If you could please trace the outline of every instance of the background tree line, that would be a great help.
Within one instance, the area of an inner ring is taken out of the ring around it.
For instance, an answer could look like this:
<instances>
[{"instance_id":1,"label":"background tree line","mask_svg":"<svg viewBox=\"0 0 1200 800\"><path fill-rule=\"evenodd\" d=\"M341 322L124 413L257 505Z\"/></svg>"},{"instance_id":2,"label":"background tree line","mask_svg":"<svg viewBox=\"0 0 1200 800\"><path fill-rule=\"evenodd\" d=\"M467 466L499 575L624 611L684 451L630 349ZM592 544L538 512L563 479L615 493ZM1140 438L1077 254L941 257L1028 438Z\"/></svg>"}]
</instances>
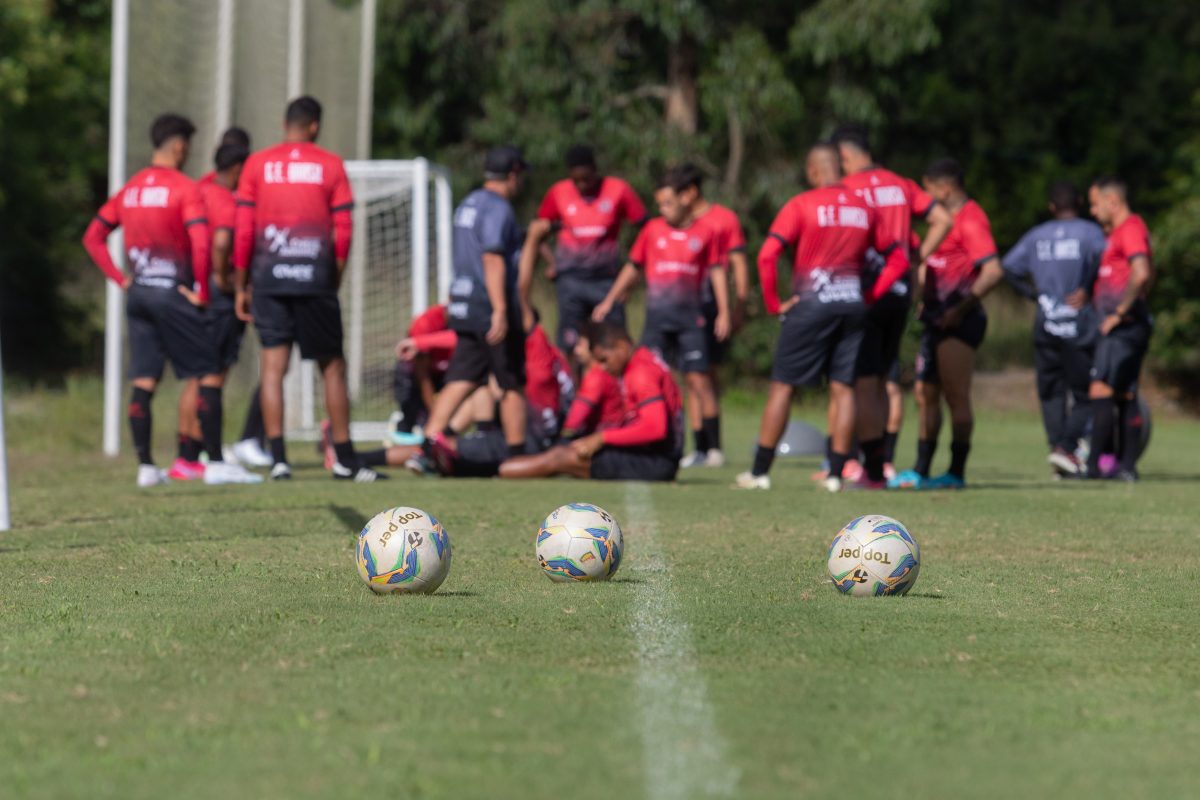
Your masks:
<instances>
[{"instance_id":1,"label":"background tree line","mask_svg":"<svg viewBox=\"0 0 1200 800\"><path fill-rule=\"evenodd\" d=\"M868 125L883 163L913 177L933 158L951 154L964 162L970 191L989 213L1001 249L1044 216L1044 188L1066 177L1083 185L1100 173L1118 173L1131 184L1134 204L1149 219L1157 247L1155 359L1158 368L1180 380L1200 372L1200 10L1186 0L1131 5L1115 0L976 0L968 5L941 0L822 0L811 2L701 0L379 0L373 152L379 157L427 156L453 168L460 192L472 184L482 150L500 140L522 144L537 168L523 211L530 215L540 191L559 175L562 152L575 140L594 143L606 168L627 178L646 196L665 164L691 158L710 174L708 193L741 212L754 248L778 206L801 187L801 159L806 146L844 120ZM109 4L101 0L9 0L0 9L0 278L5 368L41 379L100 363L101 277L88 263L77 239L105 192Z\"/></svg>"}]
</instances>

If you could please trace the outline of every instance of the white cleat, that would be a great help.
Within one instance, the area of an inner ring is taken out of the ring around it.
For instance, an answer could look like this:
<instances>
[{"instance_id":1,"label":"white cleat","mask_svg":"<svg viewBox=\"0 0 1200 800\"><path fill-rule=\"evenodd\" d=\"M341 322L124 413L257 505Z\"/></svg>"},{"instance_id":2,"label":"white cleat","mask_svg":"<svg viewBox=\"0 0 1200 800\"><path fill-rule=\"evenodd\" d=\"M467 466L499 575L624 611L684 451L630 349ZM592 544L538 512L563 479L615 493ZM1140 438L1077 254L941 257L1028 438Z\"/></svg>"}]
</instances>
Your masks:
<instances>
[{"instance_id":1,"label":"white cleat","mask_svg":"<svg viewBox=\"0 0 1200 800\"><path fill-rule=\"evenodd\" d=\"M232 445L222 444L222 460L227 464L239 464L240 462L236 455L236 454ZM201 453L201 459L206 465L208 462L208 458L207 453Z\"/></svg>"},{"instance_id":2,"label":"white cleat","mask_svg":"<svg viewBox=\"0 0 1200 800\"><path fill-rule=\"evenodd\" d=\"M820 482L819 486L830 493L837 493L842 491L843 487L843 479L835 476L829 476Z\"/></svg>"},{"instance_id":3,"label":"white cleat","mask_svg":"<svg viewBox=\"0 0 1200 800\"><path fill-rule=\"evenodd\" d=\"M140 488L146 488L169 483L170 479L165 471L158 468L153 465L143 464L139 466L137 477L137 486Z\"/></svg>"},{"instance_id":4,"label":"white cleat","mask_svg":"<svg viewBox=\"0 0 1200 800\"><path fill-rule=\"evenodd\" d=\"M756 490L769 490L771 487L771 482L768 475L762 475L756 476L749 472L743 472L736 476L734 486L735 489Z\"/></svg>"},{"instance_id":5,"label":"white cleat","mask_svg":"<svg viewBox=\"0 0 1200 800\"><path fill-rule=\"evenodd\" d=\"M230 459L227 455L226 460L249 467L266 468L273 466L273 458L265 452L257 440L253 439L248 439L234 443L231 448L234 457Z\"/></svg>"},{"instance_id":6,"label":"white cleat","mask_svg":"<svg viewBox=\"0 0 1200 800\"><path fill-rule=\"evenodd\" d=\"M335 461L331 469L333 476L336 480L352 481L358 483L372 483L381 480L386 480L387 476L367 467L359 467L356 469L345 466Z\"/></svg>"},{"instance_id":7,"label":"white cleat","mask_svg":"<svg viewBox=\"0 0 1200 800\"><path fill-rule=\"evenodd\" d=\"M712 468L720 468L726 466L726 459L723 452L719 449L709 449L703 463L705 467Z\"/></svg>"},{"instance_id":8,"label":"white cleat","mask_svg":"<svg viewBox=\"0 0 1200 800\"><path fill-rule=\"evenodd\" d=\"M683 457L680 461L679 468L687 469L706 465L706 454L694 450L693 452Z\"/></svg>"},{"instance_id":9,"label":"white cleat","mask_svg":"<svg viewBox=\"0 0 1200 800\"><path fill-rule=\"evenodd\" d=\"M204 473L204 482L209 485L232 484L257 484L263 482L263 476L249 472L239 464L219 462L210 462L207 466Z\"/></svg>"},{"instance_id":10,"label":"white cleat","mask_svg":"<svg viewBox=\"0 0 1200 800\"><path fill-rule=\"evenodd\" d=\"M289 465L285 462L277 462L272 467L269 476L272 481L289 480L293 477Z\"/></svg>"}]
</instances>

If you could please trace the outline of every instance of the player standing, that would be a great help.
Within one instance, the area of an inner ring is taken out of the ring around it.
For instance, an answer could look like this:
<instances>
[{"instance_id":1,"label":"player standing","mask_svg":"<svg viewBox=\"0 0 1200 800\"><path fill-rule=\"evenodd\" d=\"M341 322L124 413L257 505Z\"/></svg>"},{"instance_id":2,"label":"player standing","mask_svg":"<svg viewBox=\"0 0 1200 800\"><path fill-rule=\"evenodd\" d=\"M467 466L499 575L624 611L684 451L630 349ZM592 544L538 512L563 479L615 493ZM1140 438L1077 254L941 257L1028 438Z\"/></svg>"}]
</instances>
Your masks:
<instances>
[{"instance_id":1,"label":"player standing","mask_svg":"<svg viewBox=\"0 0 1200 800\"><path fill-rule=\"evenodd\" d=\"M986 213L967 195L961 166L950 158L934 161L926 170L923 179L925 189L954 216L953 228L920 270L918 282L922 289L923 306L920 318L925 323L917 363L917 399L920 418L917 462L913 468L898 475L888 484L894 488L923 488L942 489L963 488L974 422L971 401L971 387L977 350L984 338L988 319L980 301L1004 277ZM931 479L929 473L942 421L941 404L943 397L950 411L952 436L950 469L944 474Z\"/></svg>"},{"instance_id":2,"label":"player standing","mask_svg":"<svg viewBox=\"0 0 1200 800\"><path fill-rule=\"evenodd\" d=\"M763 414L752 470L737 476L735 487L747 489L770 489L769 471L786 425L795 388L816 385L827 376L835 409L829 473L823 484L829 491L840 491L843 466L849 457L855 423L855 372L866 312L861 277L868 248L874 247L887 261L869 300L886 293L909 266L907 248L884 226L878 224L874 209L842 183L839 154L835 145L822 143L811 148L806 159L806 177L812 189L792 198L775 217L757 261L766 311L783 316L768 397ZM786 247L793 249L793 296L781 305L777 292L777 260ZM875 458L881 457L881 449L874 448ZM870 467L881 471L882 461Z\"/></svg>"},{"instance_id":3,"label":"player standing","mask_svg":"<svg viewBox=\"0 0 1200 800\"><path fill-rule=\"evenodd\" d=\"M1099 336L1094 357L1089 393L1092 409L1092 437L1087 469L1088 478L1100 477L1099 458L1112 451L1114 426L1120 423L1123 443L1116 479L1128 482L1137 481L1136 463L1144 424L1137 401L1137 382L1152 331L1152 322L1145 298L1153 279L1149 233L1144 220L1129 207L1126 184L1118 178L1107 177L1096 180L1088 191L1092 216L1109 232L1094 289L1094 301L1099 319L1098 328Z\"/></svg>"},{"instance_id":4,"label":"player standing","mask_svg":"<svg viewBox=\"0 0 1200 800\"><path fill-rule=\"evenodd\" d=\"M719 229L695 218L695 207L699 194L694 167L681 166L668 170L654 194L661 215L644 224L630 251L630 262L623 268L608 295L593 311L593 321L601 322L623 301L643 272L647 284L646 318L641 344L684 373L688 388L699 398L702 411L707 415L710 433L716 434L716 400L708 356L708 339L702 305L705 285L711 285L717 308L713 334L719 343L728 337L730 329L727 272L720 260Z\"/></svg>"},{"instance_id":5,"label":"player standing","mask_svg":"<svg viewBox=\"0 0 1200 800\"><path fill-rule=\"evenodd\" d=\"M222 407L220 370L216 351L207 329L204 308L209 299L210 248L205 206L197 185L180 171L186 161L195 127L187 118L166 113L155 120L150 131L154 151L150 166L140 171L102 207L84 235L84 244L98 268L127 292L126 311L129 330L132 394L128 410L132 436L139 459L138 486L147 487L165 482L167 476L155 467L151 454L152 399L168 358L179 380L199 379L197 408L204 447L211 460L203 472L206 484L256 482L262 479L222 460L221 443ZM127 275L112 262L106 243L107 238L118 226L124 226L124 245L133 274Z\"/></svg>"},{"instance_id":6,"label":"player standing","mask_svg":"<svg viewBox=\"0 0 1200 800\"><path fill-rule=\"evenodd\" d=\"M730 303L730 336L744 323L749 287L749 269L745 252L746 246L745 237L736 213L727 207L707 201L702 192L703 173L691 163L680 166L681 182L695 187L696 199L692 205L693 219L713 230L716 262L722 265L732 277L734 293ZM721 446L719 395L719 366L724 360L729 339L716 336L716 326L719 310L712 284L712 275L703 285L702 312L704 316L709 360L709 377L713 387L711 405L705 406L700 395L689 386L687 408L695 445L695 451L684 458L680 466L686 468L697 466L721 467L726 461Z\"/></svg>"},{"instance_id":7,"label":"player standing","mask_svg":"<svg viewBox=\"0 0 1200 800\"><path fill-rule=\"evenodd\" d=\"M1075 186L1060 181L1049 188L1048 206L1053 218L1030 229L1002 259L1006 279L1020 292L1034 299L1038 306L1034 323L1033 338L1038 393L1050 452L1048 462L1062 474L1076 475L1084 471L1074 452L1092 414L1088 395L1093 351L1097 334L1095 315L1088 301L1105 246L1105 237L1099 225L1079 217L1081 198ZM1073 401L1068 414L1068 394Z\"/></svg>"},{"instance_id":8,"label":"player standing","mask_svg":"<svg viewBox=\"0 0 1200 800\"><path fill-rule=\"evenodd\" d=\"M591 317L594 309L608 294L621 266L618 237L623 222L639 228L647 218L646 208L629 184L617 177L601 175L597 169L594 152L590 146L577 143L567 150L565 158L568 177L552 185L540 204L536 221L530 226L521 258L521 269L531 276L541 247L550 235L557 236L553 262L546 275L555 281L559 314L558 347L571 358L579 332ZM613 322L624 323L624 308L618 304L610 311Z\"/></svg>"},{"instance_id":9,"label":"player standing","mask_svg":"<svg viewBox=\"0 0 1200 800\"><path fill-rule=\"evenodd\" d=\"M253 320L262 345L260 379L264 423L274 464L270 472L273 481L292 477L283 439L283 385L293 343L298 344L302 358L316 360L323 374L325 402L337 459L331 468L335 479L371 482L382 476L358 462L350 436L350 414L340 306L337 293L345 269L351 241L353 197L341 158L315 144L323 115L319 102L305 95L290 102L285 113L283 142L252 155L246 163L238 187L234 259L237 312L244 321Z\"/></svg>"}]
</instances>

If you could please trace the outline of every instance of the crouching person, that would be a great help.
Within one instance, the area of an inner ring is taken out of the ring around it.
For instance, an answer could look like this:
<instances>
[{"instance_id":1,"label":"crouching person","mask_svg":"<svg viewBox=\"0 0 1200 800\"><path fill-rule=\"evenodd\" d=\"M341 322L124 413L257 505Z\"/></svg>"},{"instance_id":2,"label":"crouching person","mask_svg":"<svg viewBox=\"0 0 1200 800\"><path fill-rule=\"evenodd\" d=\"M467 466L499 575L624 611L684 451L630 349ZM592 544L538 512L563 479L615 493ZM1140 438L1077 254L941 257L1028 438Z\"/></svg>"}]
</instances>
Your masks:
<instances>
[{"instance_id":1,"label":"crouching person","mask_svg":"<svg viewBox=\"0 0 1200 800\"><path fill-rule=\"evenodd\" d=\"M559 475L606 480L670 481L674 479L682 453L682 404L680 394L667 366L650 349L636 347L623 326L607 323L592 323L587 336L595 362L619 380L627 415L622 425L598 431L537 455L512 457L500 466L500 477L509 479L550 477Z\"/></svg>"}]
</instances>

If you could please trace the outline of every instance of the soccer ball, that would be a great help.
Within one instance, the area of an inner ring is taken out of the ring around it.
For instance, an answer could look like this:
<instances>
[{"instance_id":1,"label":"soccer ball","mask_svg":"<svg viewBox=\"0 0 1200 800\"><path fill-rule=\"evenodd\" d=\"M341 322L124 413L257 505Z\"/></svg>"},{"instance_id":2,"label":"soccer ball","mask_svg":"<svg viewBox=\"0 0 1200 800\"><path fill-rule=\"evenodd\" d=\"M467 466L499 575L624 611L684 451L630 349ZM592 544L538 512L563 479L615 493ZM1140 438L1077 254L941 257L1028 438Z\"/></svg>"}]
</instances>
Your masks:
<instances>
[{"instance_id":1,"label":"soccer ball","mask_svg":"<svg viewBox=\"0 0 1200 800\"><path fill-rule=\"evenodd\" d=\"M451 561L451 547L448 535L438 520L425 512L411 507L395 507L379 513L367 523L359 534L356 551L356 560L359 576L369 588L378 593L432 593L442 584L449 572Z\"/></svg>"},{"instance_id":2,"label":"soccer ball","mask_svg":"<svg viewBox=\"0 0 1200 800\"><path fill-rule=\"evenodd\" d=\"M892 518L880 515L860 516L850 522L834 537L828 552L828 572L833 583L840 592L857 596L903 595L909 591L917 578L920 567L920 552L917 543L903 524Z\"/></svg>"},{"instance_id":3,"label":"soccer ball","mask_svg":"<svg viewBox=\"0 0 1200 800\"><path fill-rule=\"evenodd\" d=\"M555 510L545 518L538 531L536 541L536 554L539 565L550 579L557 582L606 580L611 578L620 565L623 548L622 529L607 512L595 505L584 503L570 503Z\"/></svg>"}]
</instances>

